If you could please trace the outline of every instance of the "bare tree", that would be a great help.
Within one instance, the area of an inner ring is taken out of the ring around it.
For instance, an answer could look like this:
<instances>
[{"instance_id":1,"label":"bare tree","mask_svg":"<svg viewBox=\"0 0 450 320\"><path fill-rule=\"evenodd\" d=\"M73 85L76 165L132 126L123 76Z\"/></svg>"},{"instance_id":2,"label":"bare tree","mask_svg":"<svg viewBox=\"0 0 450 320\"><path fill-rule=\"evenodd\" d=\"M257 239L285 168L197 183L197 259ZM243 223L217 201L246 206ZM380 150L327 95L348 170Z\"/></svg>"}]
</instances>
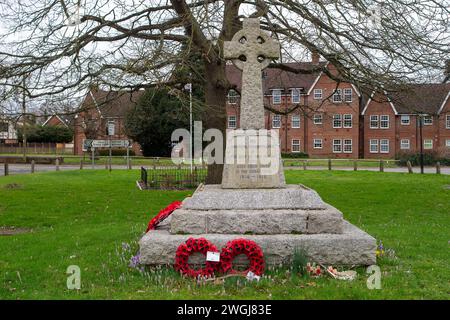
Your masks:
<instances>
[{"instance_id":1,"label":"bare tree","mask_svg":"<svg viewBox=\"0 0 450 320\"><path fill-rule=\"evenodd\" d=\"M161 84L175 86L192 80L171 77L172 71L181 65L189 69L188 56L193 50L201 54L205 71L199 74L192 70L193 78L198 85L204 86L206 107L209 115L206 126L225 130L225 96L231 86L225 75L226 62L223 57L223 43L230 40L241 27L243 16L262 17L261 26L282 44L282 59L270 66L298 73L323 72L338 82L351 82L364 92L392 88L407 82L437 80L443 73L449 48L449 30L450 4L448 0L383 0L190 0L39 0L0 0L0 73L0 85L4 86L3 96L7 97L15 90L26 89L27 95L32 99L69 92L74 96L79 95L93 82L113 88L134 90ZM304 59L310 52L317 52L337 68L338 73L332 73L322 65L314 69L294 69L279 63ZM208 183L220 183L222 167L214 164L209 170ZM29 88L21 88L20 82L24 75L29 75Z\"/></svg>"}]
</instances>

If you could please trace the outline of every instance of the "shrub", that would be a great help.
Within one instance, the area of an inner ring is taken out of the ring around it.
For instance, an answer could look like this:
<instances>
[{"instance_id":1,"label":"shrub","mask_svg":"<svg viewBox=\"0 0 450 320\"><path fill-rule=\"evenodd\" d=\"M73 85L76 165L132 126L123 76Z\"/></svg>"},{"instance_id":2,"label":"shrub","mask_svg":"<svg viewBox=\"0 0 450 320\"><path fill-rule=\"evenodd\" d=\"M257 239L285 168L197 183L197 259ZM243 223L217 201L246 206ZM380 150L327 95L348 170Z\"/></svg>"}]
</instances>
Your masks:
<instances>
[{"instance_id":1,"label":"shrub","mask_svg":"<svg viewBox=\"0 0 450 320\"><path fill-rule=\"evenodd\" d=\"M450 153L443 151L424 151L424 165L434 165L439 162L443 165L450 165ZM399 152L396 157L399 161L399 165L406 166L409 160L413 166L420 165L420 153L414 152Z\"/></svg>"},{"instance_id":2,"label":"shrub","mask_svg":"<svg viewBox=\"0 0 450 320\"><path fill-rule=\"evenodd\" d=\"M27 138L27 142L50 143L69 143L73 141L73 134L72 130L66 127L52 126L27 126L26 131ZM18 140L23 142L23 128L19 128L18 133Z\"/></svg>"},{"instance_id":3,"label":"shrub","mask_svg":"<svg viewBox=\"0 0 450 320\"><path fill-rule=\"evenodd\" d=\"M310 156L306 153L301 152L299 153L282 153L282 158L294 159L303 158L301 159L307 158Z\"/></svg>"}]
</instances>

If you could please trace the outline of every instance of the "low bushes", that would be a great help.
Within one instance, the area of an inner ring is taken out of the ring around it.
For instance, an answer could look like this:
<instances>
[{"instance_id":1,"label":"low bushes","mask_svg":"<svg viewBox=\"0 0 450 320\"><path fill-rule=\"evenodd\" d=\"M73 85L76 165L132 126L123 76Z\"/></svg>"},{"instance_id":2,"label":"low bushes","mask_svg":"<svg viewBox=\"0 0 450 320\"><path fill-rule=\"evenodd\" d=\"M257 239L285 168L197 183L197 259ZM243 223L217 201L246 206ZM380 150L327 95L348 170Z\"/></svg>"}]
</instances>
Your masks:
<instances>
[{"instance_id":1,"label":"low bushes","mask_svg":"<svg viewBox=\"0 0 450 320\"><path fill-rule=\"evenodd\" d=\"M300 158L304 159L309 157L310 156L306 153L301 152L297 153L282 153L282 158L291 159L298 159Z\"/></svg>"},{"instance_id":2,"label":"low bushes","mask_svg":"<svg viewBox=\"0 0 450 320\"><path fill-rule=\"evenodd\" d=\"M424 151L424 165L435 165L438 161L442 165L450 165L450 151ZM409 160L413 166L420 165L420 153L410 152L400 152L396 157L399 161L399 165L405 166Z\"/></svg>"}]
</instances>

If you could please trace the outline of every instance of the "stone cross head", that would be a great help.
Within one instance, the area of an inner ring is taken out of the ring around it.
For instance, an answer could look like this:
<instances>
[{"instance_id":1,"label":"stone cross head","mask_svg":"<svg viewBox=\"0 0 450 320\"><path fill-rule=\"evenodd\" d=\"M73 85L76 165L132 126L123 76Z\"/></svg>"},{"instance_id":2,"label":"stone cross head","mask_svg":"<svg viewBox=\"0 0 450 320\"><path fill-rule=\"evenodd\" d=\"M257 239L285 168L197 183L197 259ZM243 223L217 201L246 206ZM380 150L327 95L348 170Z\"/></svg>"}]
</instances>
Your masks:
<instances>
[{"instance_id":1,"label":"stone cross head","mask_svg":"<svg viewBox=\"0 0 450 320\"><path fill-rule=\"evenodd\" d=\"M261 30L259 18L248 18L243 20L243 29L237 32L234 36L231 41L224 42L224 58L232 60L236 67L242 71L242 81L241 100L240 107L241 111L240 120L240 127L243 129L264 129L264 110L262 84L262 76L261 71L269 65L271 60L280 57L280 45L268 35Z\"/></svg>"}]
</instances>

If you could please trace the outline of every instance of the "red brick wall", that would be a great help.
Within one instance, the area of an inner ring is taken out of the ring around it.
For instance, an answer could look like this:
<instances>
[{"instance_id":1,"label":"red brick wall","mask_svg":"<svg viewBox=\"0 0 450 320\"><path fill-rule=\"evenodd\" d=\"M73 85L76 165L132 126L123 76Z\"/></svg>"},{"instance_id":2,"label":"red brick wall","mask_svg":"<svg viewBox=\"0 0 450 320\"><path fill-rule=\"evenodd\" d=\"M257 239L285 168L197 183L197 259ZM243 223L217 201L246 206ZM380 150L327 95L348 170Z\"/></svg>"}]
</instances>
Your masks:
<instances>
[{"instance_id":1,"label":"red brick wall","mask_svg":"<svg viewBox=\"0 0 450 320\"><path fill-rule=\"evenodd\" d=\"M446 120L447 116L450 117L450 99L448 99L446 104L442 110L437 121L439 122L437 123L438 129L438 137L437 150L441 153L443 153L450 157L450 147L446 147L446 141L450 139L450 128L447 128L446 124Z\"/></svg>"},{"instance_id":2,"label":"red brick wall","mask_svg":"<svg viewBox=\"0 0 450 320\"><path fill-rule=\"evenodd\" d=\"M100 127L97 134L96 139L101 140L113 139L118 140L126 140L130 138L125 134L124 119L120 118L102 119L99 118L100 123ZM75 120L74 139L74 155L82 155L83 140L87 138L86 137L82 125L85 114L81 112ZM111 136L107 136L107 125L108 121L115 121L115 135ZM134 141L132 144L132 149L136 155L141 155L140 145ZM97 112L92 110L90 112Z\"/></svg>"},{"instance_id":3,"label":"red brick wall","mask_svg":"<svg viewBox=\"0 0 450 320\"><path fill-rule=\"evenodd\" d=\"M398 138L396 136L396 130L397 122L395 113L388 101L384 101L383 99L378 97L371 101L366 109L363 117L364 121L364 158L372 159L383 158L391 159L394 158L399 146ZM389 153L382 153L380 149L380 139L385 139L389 140ZM380 128L380 120L382 115L389 116L389 128ZM378 140L378 153L370 153L370 139ZM370 127L370 116L378 116L378 128L374 129ZM409 128L414 126L412 119Z\"/></svg>"}]
</instances>

